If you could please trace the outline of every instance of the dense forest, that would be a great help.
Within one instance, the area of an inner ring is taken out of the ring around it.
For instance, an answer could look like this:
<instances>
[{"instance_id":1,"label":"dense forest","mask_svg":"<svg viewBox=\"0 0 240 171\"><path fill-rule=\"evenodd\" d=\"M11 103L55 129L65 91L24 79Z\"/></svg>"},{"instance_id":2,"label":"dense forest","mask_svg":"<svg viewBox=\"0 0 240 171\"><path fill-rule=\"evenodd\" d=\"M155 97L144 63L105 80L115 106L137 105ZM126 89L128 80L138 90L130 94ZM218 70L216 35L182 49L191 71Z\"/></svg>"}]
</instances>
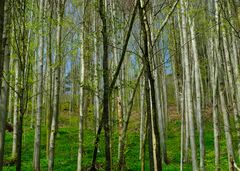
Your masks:
<instances>
[{"instance_id":1,"label":"dense forest","mask_svg":"<svg viewBox=\"0 0 240 171\"><path fill-rule=\"evenodd\" d=\"M56 170L61 171L129 170L154 171L168 170L219 171L240 171L240 0L235 0L0 0L0 171Z\"/></svg>"}]
</instances>

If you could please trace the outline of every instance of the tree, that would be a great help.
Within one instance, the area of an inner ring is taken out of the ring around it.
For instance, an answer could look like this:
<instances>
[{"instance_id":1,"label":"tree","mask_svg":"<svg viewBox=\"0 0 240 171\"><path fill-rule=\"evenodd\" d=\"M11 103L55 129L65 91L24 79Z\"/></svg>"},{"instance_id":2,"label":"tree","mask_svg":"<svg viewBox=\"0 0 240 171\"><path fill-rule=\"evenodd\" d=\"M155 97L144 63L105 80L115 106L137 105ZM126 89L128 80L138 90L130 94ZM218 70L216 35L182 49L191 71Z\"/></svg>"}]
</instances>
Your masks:
<instances>
[{"instance_id":1,"label":"tree","mask_svg":"<svg viewBox=\"0 0 240 171\"><path fill-rule=\"evenodd\" d=\"M186 90L185 88L186 94L187 106L186 110L188 119L189 119L189 126L190 140L192 156L192 160L193 170L198 170L197 160L196 153L195 137L194 128L194 120L192 104L191 81L190 83L190 66L188 53L187 40L187 30L186 26L187 22L185 14L185 8L186 2L183 0L181 0L181 9L182 25L183 47L183 56L185 73L186 85Z\"/></svg>"},{"instance_id":2,"label":"tree","mask_svg":"<svg viewBox=\"0 0 240 171\"><path fill-rule=\"evenodd\" d=\"M33 162L34 170L39 171L40 171L40 155L41 137L41 118L43 105L42 107L43 100L42 102L43 92L43 64L44 56L43 58L44 44L43 45L44 38L44 34L43 36L44 30L44 4L45 4L44 0L41 0L40 2L39 15L39 22L41 26L40 31L39 29L39 34L38 53L38 77L38 86L37 105L36 119L35 132L34 151L34 160Z\"/></svg>"},{"instance_id":3,"label":"tree","mask_svg":"<svg viewBox=\"0 0 240 171\"><path fill-rule=\"evenodd\" d=\"M57 131L57 126L59 114L59 103L60 83L60 75L61 71L62 55L62 36L61 38L62 31L62 27L61 25L64 12L64 4L66 3L61 0L58 0L57 3L57 29L56 36L57 40L56 44L57 44L55 64L54 71L54 87L53 108L53 112L51 124L51 130L49 142L49 147L48 166L48 170L51 171L54 169L54 165L55 147L55 142Z\"/></svg>"}]
</instances>

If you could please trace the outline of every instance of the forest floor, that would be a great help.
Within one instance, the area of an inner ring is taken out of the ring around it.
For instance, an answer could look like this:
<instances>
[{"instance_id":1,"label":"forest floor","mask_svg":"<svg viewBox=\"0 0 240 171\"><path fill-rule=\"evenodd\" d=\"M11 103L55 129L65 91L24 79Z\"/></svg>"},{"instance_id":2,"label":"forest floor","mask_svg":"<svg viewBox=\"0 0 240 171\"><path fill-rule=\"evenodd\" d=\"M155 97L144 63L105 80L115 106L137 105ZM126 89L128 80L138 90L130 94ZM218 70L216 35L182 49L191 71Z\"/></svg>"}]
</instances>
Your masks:
<instances>
[{"instance_id":1,"label":"forest floor","mask_svg":"<svg viewBox=\"0 0 240 171\"><path fill-rule=\"evenodd\" d=\"M75 171L77 162L78 140L78 118L77 114L69 114L67 111L60 114L59 131L56 141L55 166L54 170L61 171ZM181 122L180 117L176 112L175 107L171 106L169 108L169 120L167 132L167 147L168 157L170 161L169 165L163 165L164 170L172 171L179 170L180 162L180 144L181 136L180 138ZM134 112L133 111L127 135L126 162L128 169L134 171L140 170L141 166L139 158L139 123L140 117L138 113ZM22 171L28 171L32 170L34 130L30 128L30 117L26 115L26 118L24 126L23 145L22 162ZM214 152L213 131L210 111L206 111L204 118L205 141L206 149L206 158L205 162L207 171L214 171ZM84 149L83 166L87 168L91 163L94 140L94 129L89 127L93 124L88 123L84 126L89 128L84 131ZM220 150L221 148L221 170L228 170L227 161L227 154L223 129L223 125L221 122ZM42 130L41 149L41 167L43 171L47 170L46 147L46 131L44 127ZM118 139L117 127L116 125L113 133L112 140L113 163L115 168L117 167L117 161ZM99 170L104 170L104 138L102 133L100 144L100 151L98 154L97 161ZM6 140L6 148L5 159L7 160L11 158L12 134L7 133ZM15 170L15 166L5 166L3 171L11 171ZM191 170L191 165L190 162L184 164L184 170ZM146 151L146 170L149 170L148 154ZM236 144L236 134L233 137L234 144ZM198 136L196 135L197 144L198 142Z\"/></svg>"}]
</instances>

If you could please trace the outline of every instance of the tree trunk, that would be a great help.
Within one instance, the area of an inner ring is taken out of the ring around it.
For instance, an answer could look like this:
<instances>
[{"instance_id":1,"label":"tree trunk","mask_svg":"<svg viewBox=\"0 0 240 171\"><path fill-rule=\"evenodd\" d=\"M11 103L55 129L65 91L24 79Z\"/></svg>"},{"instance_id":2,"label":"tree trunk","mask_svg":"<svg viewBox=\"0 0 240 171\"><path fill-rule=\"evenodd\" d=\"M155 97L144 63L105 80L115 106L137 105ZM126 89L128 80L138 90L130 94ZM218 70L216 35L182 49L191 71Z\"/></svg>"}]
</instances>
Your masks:
<instances>
[{"instance_id":1,"label":"tree trunk","mask_svg":"<svg viewBox=\"0 0 240 171\"><path fill-rule=\"evenodd\" d=\"M5 0L0 0L0 88L2 85L3 70L4 58L4 52L3 41L3 37L4 21L4 12ZM2 90L3 89L0 89L0 95Z\"/></svg>"},{"instance_id":2,"label":"tree trunk","mask_svg":"<svg viewBox=\"0 0 240 171\"><path fill-rule=\"evenodd\" d=\"M43 93L43 58L44 43L43 45L44 37L43 33L44 31L43 21L44 19L44 0L41 0L40 2L39 15L39 22L41 25L41 27L39 31L38 48L38 65L37 63L38 69L38 82L37 107L35 129L34 148L34 153L33 166L35 171L40 171L40 156L41 136L41 119L43 104L43 99L42 101Z\"/></svg>"},{"instance_id":3,"label":"tree trunk","mask_svg":"<svg viewBox=\"0 0 240 171\"><path fill-rule=\"evenodd\" d=\"M103 119L105 135L105 147L106 167L106 171L111 171L112 169L111 149L110 140L109 120L109 78L108 59L108 39L107 22L106 13L103 0L100 0L99 3L99 11L100 17L102 21L102 26L103 46L103 58L102 62L103 68L103 82L104 86L103 99Z\"/></svg>"},{"instance_id":4,"label":"tree trunk","mask_svg":"<svg viewBox=\"0 0 240 171\"><path fill-rule=\"evenodd\" d=\"M46 118L46 156L48 159L49 149L49 142L51 126L52 117L53 109L53 80L52 57L52 28L53 10L53 2L49 1L50 14L49 19L50 20L48 25L48 29L47 50L47 60L48 78L48 102L48 106L46 114L47 115Z\"/></svg>"},{"instance_id":5,"label":"tree trunk","mask_svg":"<svg viewBox=\"0 0 240 171\"><path fill-rule=\"evenodd\" d=\"M193 170L198 170L197 158L196 153L195 136L194 119L192 103L191 83L190 76L190 66L188 52L187 41L187 29L186 27L187 23L185 13L185 2L184 0L180 0L181 4L182 25L183 41L183 49L185 73L186 85L186 91L187 107L187 111L184 111L188 113L189 123L190 142L192 155L192 164Z\"/></svg>"},{"instance_id":6,"label":"tree trunk","mask_svg":"<svg viewBox=\"0 0 240 171\"><path fill-rule=\"evenodd\" d=\"M200 77L200 71L198 59L199 58L198 55L196 38L195 31L195 21L189 17L190 27L191 38L194 62L194 72L195 82L196 100L196 110L197 120L199 127L199 135L200 153L200 170L203 171L205 170L205 153L204 138L204 134L202 118L201 103L201 98Z\"/></svg>"},{"instance_id":7,"label":"tree trunk","mask_svg":"<svg viewBox=\"0 0 240 171\"><path fill-rule=\"evenodd\" d=\"M152 127L151 122L151 118L152 116L153 122L153 134L156 141L155 152L154 150L155 156L152 158L156 157L156 163L153 164L156 166L154 169L160 171L162 170L162 161L160 145L160 139L158 125L158 121L156 101L155 92L154 80L151 71L149 60L149 53L148 48L149 42L147 32L148 34L147 19L146 12L144 8L145 8L142 1L140 0L139 1L139 9L141 25L141 29L143 32L143 41L144 45L143 56L143 62L145 69L145 75L146 79L145 84L146 88L147 111L148 115L151 115L151 104L152 106L153 112L152 110L152 115L151 117L148 116L150 120L149 123L149 127ZM151 95L151 103L150 100L150 93ZM148 134L151 136L152 132ZM151 143L148 145L151 146ZM150 87L149 89L149 85L150 83Z\"/></svg>"},{"instance_id":8,"label":"tree trunk","mask_svg":"<svg viewBox=\"0 0 240 171\"><path fill-rule=\"evenodd\" d=\"M84 24L82 24L81 28L80 39L81 43L80 52L80 80L79 97L79 141L78 154L77 171L82 171L82 167L83 149L83 121L84 115L83 117L84 109L84 90L83 92L84 86L84 50ZM83 9L82 16L84 19L84 13L85 3L83 3Z\"/></svg>"},{"instance_id":9,"label":"tree trunk","mask_svg":"<svg viewBox=\"0 0 240 171\"><path fill-rule=\"evenodd\" d=\"M18 122L19 100L18 94L19 90L19 73L18 60L15 60L15 82L14 91L15 89L14 94L14 102L13 119L13 135L12 152L12 158L15 158L17 155L17 138Z\"/></svg>"},{"instance_id":10,"label":"tree trunk","mask_svg":"<svg viewBox=\"0 0 240 171\"><path fill-rule=\"evenodd\" d=\"M10 45L8 37L9 35L9 17L6 17L9 15L5 15L4 24L6 27L4 28L3 39L4 40L3 45L3 49L5 50L4 57L4 74L3 88L1 93L0 94L0 137L0 171L4 170L3 169L4 150L5 142L5 131L7 118L8 112L9 93L9 85L10 76L9 71L10 53L9 47ZM9 7L7 2L5 5L5 11L6 13Z\"/></svg>"},{"instance_id":11,"label":"tree trunk","mask_svg":"<svg viewBox=\"0 0 240 171\"><path fill-rule=\"evenodd\" d=\"M55 60L55 63L56 65L54 69L54 80L55 84L54 88L53 107L53 113L51 125L51 130L49 142L49 148L48 167L48 171L53 171L54 167L55 145L55 141L57 132L57 126L59 114L59 104L60 84L60 80L61 66L60 66L62 59L62 52L61 47L62 49L61 40L62 42L61 36L62 28L61 24L64 11L64 7L62 1L63 0L58 0L57 3L57 31L56 35L57 41L57 52Z\"/></svg>"}]
</instances>

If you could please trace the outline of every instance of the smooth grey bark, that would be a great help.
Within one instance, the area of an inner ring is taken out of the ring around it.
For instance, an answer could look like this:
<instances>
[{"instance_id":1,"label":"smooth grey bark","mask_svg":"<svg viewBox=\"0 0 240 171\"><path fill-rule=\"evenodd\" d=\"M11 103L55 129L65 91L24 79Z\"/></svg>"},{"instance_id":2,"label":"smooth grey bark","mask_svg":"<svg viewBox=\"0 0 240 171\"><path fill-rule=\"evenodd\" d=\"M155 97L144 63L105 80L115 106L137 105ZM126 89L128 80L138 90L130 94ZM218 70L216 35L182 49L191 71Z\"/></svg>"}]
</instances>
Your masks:
<instances>
[{"instance_id":1,"label":"smooth grey bark","mask_svg":"<svg viewBox=\"0 0 240 171\"><path fill-rule=\"evenodd\" d=\"M5 4L5 0L0 0L0 87L2 86L3 69L4 59L4 52L3 41L3 37L4 21L4 15L5 9L4 11ZM2 88L0 88L0 94L1 94Z\"/></svg>"},{"instance_id":2,"label":"smooth grey bark","mask_svg":"<svg viewBox=\"0 0 240 171\"><path fill-rule=\"evenodd\" d=\"M99 89L99 85L98 70L98 53L97 40L96 36L97 38L97 30L96 21L97 19L96 15L97 15L95 10L94 13L93 23L94 35L94 60L93 58L94 66L94 86L95 90L94 99L94 108L95 124L96 129L95 127L95 129L97 134L97 130L99 126L99 91L98 93Z\"/></svg>"},{"instance_id":3,"label":"smooth grey bark","mask_svg":"<svg viewBox=\"0 0 240 171\"><path fill-rule=\"evenodd\" d=\"M41 26L39 31L38 46L38 59L39 59L37 63L38 78L38 82L37 106L36 114L35 131L34 146L34 150L33 167L35 171L40 171L40 156L41 136L41 117L43 110L43 99L42 101L43 95L43 64L44 56L43 58L44 42L44 34L43 36L44 30L44 6L45 0L41 0L40 2L39 13L39 22Z\"/></svg>"},{"instance_id":4,"label":"smooth grey bark","mask_svg":"<svg viewBox=\"0 0 240 171\"><path fill-rule=\"evenodd\" d=\"M80 51L80 80L79 97L79 134L78 132L79 138L78 156L77 165L77 171L82 171L82 167L83 149L83 127L84 109L84 73L85 70L84 65L84 29L84 24L82 24L81 27L80 40L81 44ZM82 18L84 18L84 14L85 2L83 2L83 4Z\"/></svg>"},{"instance_id":5,"label":"smooth grey bark","mask_svg":"<svg viewBox=\"0 0 240 171\"><path fill-rule=\"evenodd\" d=\"M14 101L13 118L13 135L12 152L12 158L15 158L17 155L17 137L18 123L19 101L18 93L19 91L19 73L18 60L15 60L14 64L15 66L15 78L14 95Z\"/></svg>"},{"instance_id":6,"label":"smooth grey bark","mask_svg":"<svg viewBox=\"0 0 240 171\"><path fill-rule=\"evenodd\" d=\"M62 0L58 0L57 3L57 28L56 37L57 41L55 62L54 75L54 88L53 107L53 114L51 124L51 130L49 142L49 147L48 166L48 171L53 171L54 167L55 146L55 141L57 132L57 128L59 113L59 101L60 87L60 83L61 77L60 79L61 67L60 65L62 61L62 36L61 38L62 28L61 24L62 20L64 11L64 2L63 4Z\"/></svg>"},{"instance_id":7,"label":"smooth grey bark","mask_svg":"<svg viewBox=\"0 0 240 171\"><path fill-rule=\"evenodd\" d=\"M187 110L189 121L189 128L190 140L192 159L192 166L195 171L199 170L198 168L196 152L195 136L194 119L192 101L191 83L190 76L190 67L188 51L187 42L187 27L186 12L185 5L186 5L184 0L180 0L181 4L181 10L182 22L183 48L184 62L186 81L186 92L187 106Z\"/></svg>"},{"instance_id":8,"label":"smooth grey bark","mask_svg":"<svg viewBox=\"0 0 240 171\"><path fill-rule=\"evenodd\" d=\"M53 110L53 70L52 63L53 65L52 54L52 28L53 10L53 3L51 0L49 1L48 2L48 6L50 9L49 15L49 19L50 21L48 22L47 31L48 38L47 39L47 74L48 72L47 85L48 93L47 97L47 101L46 120L46 156L48 159L49 147L49 142L51 126L51 122Z\"/></svg>"},{"instance_id":9,"label":"smooth grey bark","mask_svg":"<svg viewBox=\"0 0 240 171\"><path fill-rule=\"evenodd\" d=\"M201 90L200 85L201 87L200 72L199 61L196 38L195 29L195 20L190 17L189 16L190 30L191 38L193 54L194 62L193 66L194 68L195 87L196 95L196 110L197 120L199 128L199 136L200 154L200 170L204 171L205 169L205 154L204 135L204 129L202 119L201 100Z\"/></svg>"},{"instance_id":10,"label":"smooth grey bark","mask_svg":"<svg viewBox=\"0 0 240 171\"><path fill-rule=\"evenodd\" d=\"M214 38L214 44L216 55L215 60L213 57L211 68L215 63L215 67L212 68L212 74L214 74L213 80L212 79L213 93L213 118L214 134L215 160L215 170L220 170L220 151L219 142L220 134L219 125L218 108L217 103L218 105L217 98L217 91L219 91L218 83L219 81L219 67L218 65L220 57L221 59L220 53L221 49L220 48L220 42L219 38L220 30L220 24L219 13L218 0L214 0L213 7L214 5L215 11L215 15L214 17L217 24L215 28L215 32L216 31L218 35L215 37ZM212 44L211 42L210 46Z\"/></svg>"},{"instance_id":11,"label":"smooth grey bark","mask_svg":"<svg viewBox=\"0 0 240 171\"><path fill-rule=\"evenodd\" d=\"M145 97L145 93L144 89L145 89L144 79L143 77L140 81L140 114L141 112L140 121L140 149L139 158L141 161L141 170L143 171L144 169L144 155L145 157L144 153L145 153L144 149L145 133L145 121L146 123L145 105L144 101Z\"/></svg>"}]
</instances>

